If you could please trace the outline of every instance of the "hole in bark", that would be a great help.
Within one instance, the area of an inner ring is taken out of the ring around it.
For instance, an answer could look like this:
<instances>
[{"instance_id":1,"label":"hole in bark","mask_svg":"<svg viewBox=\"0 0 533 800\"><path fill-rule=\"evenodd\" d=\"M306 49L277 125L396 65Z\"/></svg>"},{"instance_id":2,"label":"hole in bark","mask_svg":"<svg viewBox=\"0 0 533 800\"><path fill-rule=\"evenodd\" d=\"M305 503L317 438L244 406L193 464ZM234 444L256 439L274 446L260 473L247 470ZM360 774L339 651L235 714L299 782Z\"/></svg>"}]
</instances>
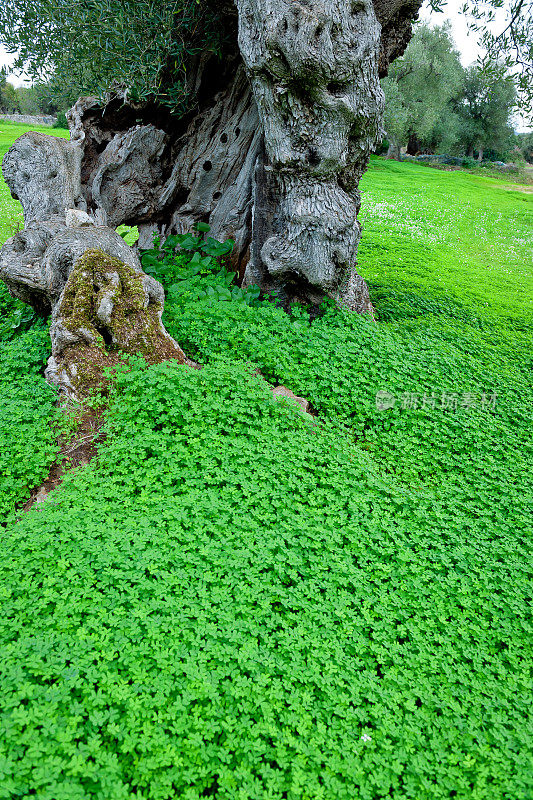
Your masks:
<instances>
[{"instance_id":1,"label":"hole in bark","mask_svg":"<svg viewBox=\"0 0 533 800\"><path fill-rule=\"evenodd\" d=\"M49 175L49 179L53 179L57 177L58 173L57 170L53 170Z\"/></svg>"},{"instance_id":2,"label":"hole in bark","mask_svg":"<svg viewBox=\"0 0 533 800\"><path fill-rule=\"evenodd\" d=\"M210 171L212 168L212 162L209 160L207 160L203 165L203 169L206 171Z\"/></svg>"},{"instance_id":3,"label":"hole in bark","mask_svg":"<svg viewBox=\"0 0 533 800\"><path fill-rule=\"evenodd\" d=\"M239 136L241 131L240 127L238 127L235 130L235 134L237 138Z\"/></svg>"},{"instance_id":4,"label":"hole in bark","mask_svg":"<svg viewBox=\"0 0 533 800\"><path fill-rule=\"evenodd\" d=\"M104 341L106 348L113 344L113 340L111 335L107 328L103 327L100 328L95 326L97 331L102 337Z\"/></svg>"},{"instance_id":5,"label":"hole in bark","mask_svg":"<svg viewBox=\"0 0 533 800\"><path fill-rule=\"evenodd\" d=\"M315 30L315 38L317 38L318 39L321 35L323 31L323 27L325 27L321 24L318 24Z\"/></svg>"},{"instance_id":6,"label":"hole in bark","mask_svg":"<svg viewBox=\"0 0 533 800\"><path fill-rule=\"evenodd\" d=\"M309 165L315 167L319 165L321 161L321 159L316 149L314 148L309 148L308 152L307 159Z\"/></svg>"},{"instance_id":7,"label":"hole in bark","mask_svg":"<svg viewBox=\"0 0 533 800\"><path fill-rule=\"evenodd\" d=\"M181 186L176 195L175 201L178 208L183 205L187 202L190 192L187 188Z\"/></svg>"},{"instance_id":8,"label":"hole in bark","mask_svg":"<svg viewBox=\"0 0 533 800\"><path fill-rule=\"evenodd\" d=\"M216 191L213 195L213 200L218 200L222 195L223 194L219 191Z\"/></svg>"},{"instance_id":9,"label":"hole in bark","mask_svg":"<svg viewBox=\"0 0 533 800\"><path fill-rule=\"evenodd\" d=\"M228 137L226 133L223 133L220 138L220 141L223 143L227 143L228 139Z\"/></svg>"},{"instance_id":10,"label":"hole in bark","mask_svg":"<svg viewBox=\"0 0 533 800\"><path fill-rule=\"evenodd\" d=\"M23 253L26 248L26 243L24 238L17 234L13 240L13 248L14 252L19 253Z\"/></svg>"},{"instance_id":11,"label":"hole in bark","mask_svg":"<svg viewBox=\"0 0 533 800\"><path fill-rule=\"evenodd\" d=\"M286 32L288 29L288 23L286 19L287 18L283 18L281 25L282 31Z\"/></svg>"},{"instance_id":12,"label":"hole in bark","mask_svg":"<svg viewBox=\"0 0 533 800\"><path fill-rule=\"evenodd\" d=\"M358 118L352 125L349 132L349 141L356 141L361 138L362 134L364 130L364 121Z\"/></svg>"},{"instance_id":13,"label":"hole in bark","mask_svg":"<svg viewBox=\"0 0 533 800\"><path fill-rule=\"evenodd\" d=\"M348 89L348 84L338 81L332 81L326 85L327 91L331 94L335 96L341 96L346 93L347 87Z\"/></svg>"}]
</instances>

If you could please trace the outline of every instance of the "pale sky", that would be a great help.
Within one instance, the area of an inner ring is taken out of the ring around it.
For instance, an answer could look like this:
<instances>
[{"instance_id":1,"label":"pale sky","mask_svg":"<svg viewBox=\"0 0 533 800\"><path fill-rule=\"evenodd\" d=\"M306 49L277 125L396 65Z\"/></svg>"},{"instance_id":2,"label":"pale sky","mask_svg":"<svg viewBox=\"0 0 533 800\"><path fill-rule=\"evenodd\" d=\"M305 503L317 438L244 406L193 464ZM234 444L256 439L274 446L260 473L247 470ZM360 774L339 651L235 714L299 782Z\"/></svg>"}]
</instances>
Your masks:
<instances>
[{"instance_id":1,"label":"pale sky","mask_svg":"<svg viewBox=\"0 0 533 800\"><path fill-rule=\"evenodd\" d=\"M475 61L480 51L475 34L468 35L466 21L459 11L465 0L447 0L443 13L430 12L427 3L423 6L420 16L421 20L433 25L441 25L446 19L451 22L453 38L460 55L463 66L467 66ZM10 66L14 57L6 52L0 43L0 66L6 65ZM496 33L505 27L505 10L501 9L496 16L497 21L494 29ZM10 81L17 86L29 84L21 75L10 74ZM527 130L522 120L518 118L515 121L518 130Z\"/></svg>"},{"instance_id":2,"label":"pale sky","mask_svg":"<svg viewBox=\"0 0 533 800\"><path fill-rule=\"evenodd\" d=\"M0 67L5 66L11 66L12 61L13 63L14 56L7 53L4 47L0 43ZM10 82L16 86L25 85L26 82L22 80L20 76L10 73L9 78Z\"/></svg>"},{"instance_id":3,"label":"pale sky","mask_svg":"<svg viewBox=\"0 0 533 800\"><path fill-rule=\"evenodd\" d=\"M473 63L477 58L480 52L480 48L478 47L476 35L468 34L467 29L467 19L459 12L464 3L464 0L448 0L442 13L434 13L425 3L420 13L420 19L432 25L442 25L445 20L450 21L452 28L452 34L456 47L460 54L462 64L466 67ZM504 21L505 12L500 12L498 16L502 17Z\"/></svg>"}]
</instances>

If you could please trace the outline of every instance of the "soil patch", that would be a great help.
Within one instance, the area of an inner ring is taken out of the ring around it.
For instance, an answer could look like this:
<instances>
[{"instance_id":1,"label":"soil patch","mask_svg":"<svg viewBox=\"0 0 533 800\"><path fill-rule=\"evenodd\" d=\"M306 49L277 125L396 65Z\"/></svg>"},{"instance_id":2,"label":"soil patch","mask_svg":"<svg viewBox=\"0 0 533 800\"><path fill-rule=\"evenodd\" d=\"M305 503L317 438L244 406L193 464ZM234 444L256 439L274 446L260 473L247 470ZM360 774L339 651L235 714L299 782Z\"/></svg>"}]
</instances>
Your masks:
<instances>
[{"instance_id":1,"label":"soil patch","mask_svg":"<svg viewBox=\"0 0 533 800\"><path fill-rule=\"evenodd\" d=\"M66 474L75 468L87 465L97 454L97 447L105 438L101 430L104 422L103 412L98 412L93 409L82 408L76 418L76 432L70 435L63 435L59 438L60 452L44 482L33 488L29 498L22 507L22 511L26 512L34 505L42 502L47 496L61 484Z\"/></svg>"}]
</instances>

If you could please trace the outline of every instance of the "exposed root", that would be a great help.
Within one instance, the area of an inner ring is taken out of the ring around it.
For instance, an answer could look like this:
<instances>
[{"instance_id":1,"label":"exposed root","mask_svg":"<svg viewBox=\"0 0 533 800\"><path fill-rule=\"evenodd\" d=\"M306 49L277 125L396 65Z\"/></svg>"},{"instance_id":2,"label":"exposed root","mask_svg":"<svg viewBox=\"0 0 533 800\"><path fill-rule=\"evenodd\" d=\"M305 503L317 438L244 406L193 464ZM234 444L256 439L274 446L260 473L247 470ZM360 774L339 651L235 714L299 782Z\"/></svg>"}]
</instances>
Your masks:
<instances>
[{"instance_id":1,"label":"exposed root","mask_svg":"<svg viewBox=\"0 0 533 800\"><path fill-rule=\"evenodd\" d=\"M81 407L74 419L76 429L73 434L61 434L57 440L61 450L56 460L52 465L46 479L32 490L29 498L21 507L22 512L26 512L34 505L39 504L62 483L66 474L78 467L86 466L98 454L98 446L103 442L105 437L101 430L104 422L103 412L87 407Z\"/></svg>"}]
</instances>

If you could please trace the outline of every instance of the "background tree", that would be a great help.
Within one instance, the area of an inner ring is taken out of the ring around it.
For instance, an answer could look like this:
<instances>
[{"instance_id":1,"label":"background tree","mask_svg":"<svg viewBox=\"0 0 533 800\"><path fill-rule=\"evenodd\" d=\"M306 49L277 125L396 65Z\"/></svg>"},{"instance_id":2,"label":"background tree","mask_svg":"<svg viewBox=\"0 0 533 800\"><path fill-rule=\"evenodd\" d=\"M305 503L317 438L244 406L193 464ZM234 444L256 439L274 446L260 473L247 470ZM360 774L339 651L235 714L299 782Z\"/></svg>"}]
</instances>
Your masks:
<instances>
[{"instance_id":1,"label":"background tree","mask_svg":"<svg viewBox=\"0 0 533 800\"><path fill-rule=\"evenodd\" d=\"M492 80L499 80L502 66L513 76L516 92L516 100L523 113L533 122L533 0L478 0L464 4L462 11L467 18L469 27L473 35L478 35L485 54L480 59L479 66L484 75L487 85ZM498 23L496 14L505 9L505 23Z\"/></svg>"},{"instance_id":2,"label":"background tree","mask_svg":"<svg viewBox=\"0 0 533 800\"><path fill-rule=\"evenodd\" d=\"M64 113L75 103L78 98L77 94L70 85L66 84L61 85L58 81L53 78L47 81L42 81L35 83L31 88L35 104L38 109L39 113L48 114L52 114Z\"/></svg>"},{"instance_id":3,"label":"background tree","mask_svg":"<svg viewBox=\"0 0 533 800\"><path fill-rule=\"evenodd\" d=\"M398 157L401 146L407 145L407 152L414 155L421 149L431 146L442 137L444 131L455 130L452 102L463 80L463 70L452 40L450 24L432 28L426 25L419 26L403 56L391 65L388 76L383 81L386 102L385 107L385 127L391 146L390 155L394 154Z\"/></svg>"},{"instance_id":4,"label":"background tree","mask_svg":"<svg viewBox=\"0 0 533 800\"><path fill-rule=\"evenodd\" d=\"M7 114L17 113L19 110L19 104L16 89L7 79L7 69L3 67L0 71L0 112Z\"/></svg>"},{"instance_id":5,"label":"background tree","mask_svg":"<svg viewBox=\"0 0 533 800\"><path fill-rule=\"evenodd\" d=\"M492 68L490 76L476 64L466 70L464 82L460 95L456 103L456 110L459 120L459 141L466 154L472 157L476 149L478 153L478 161L482 160L484 151L489 148L495 151L507 151L511 148L514 135L510 122L512 111L515 103L516 93L513 79L505 75L506 67L500 64L499 70Z\"/></svg>"},{"instance_id":6,"label":"background tree","mask_svg":"<svg viewBox=\"0 0 533 800\"><path fill-rule=\"evenodd\" d=\"M517 146L521 154L525 161L529 163L533 163L533 132L528 133L524 133L518 134L516 138Z\"/></svg>"},{"instance_id":7,"label":"background tree","mask_svg":"<svg viewBox=\"0 0 533 800\"><path fill-rule=\"evenodd\" d=\"M17 96L20 112L21 114L28 115L36 115L41 113L37 99L35 88L32 86L17 87Z\"/></svg>"},{"instance_id":8,"label":"background tree","mask_svg":"<svg viewBox=\"0 0 533 800\"><path fill-rule=\"evenodd\" d=\"M387 156L401 161L401 148L407 143L409 136L409 109L401 90L399 83L395 80L390 80L385 79L382 83L385 95L385 112L384 117L385 133L388 143L388 149Z\"/></svg>"}]
</instances>

